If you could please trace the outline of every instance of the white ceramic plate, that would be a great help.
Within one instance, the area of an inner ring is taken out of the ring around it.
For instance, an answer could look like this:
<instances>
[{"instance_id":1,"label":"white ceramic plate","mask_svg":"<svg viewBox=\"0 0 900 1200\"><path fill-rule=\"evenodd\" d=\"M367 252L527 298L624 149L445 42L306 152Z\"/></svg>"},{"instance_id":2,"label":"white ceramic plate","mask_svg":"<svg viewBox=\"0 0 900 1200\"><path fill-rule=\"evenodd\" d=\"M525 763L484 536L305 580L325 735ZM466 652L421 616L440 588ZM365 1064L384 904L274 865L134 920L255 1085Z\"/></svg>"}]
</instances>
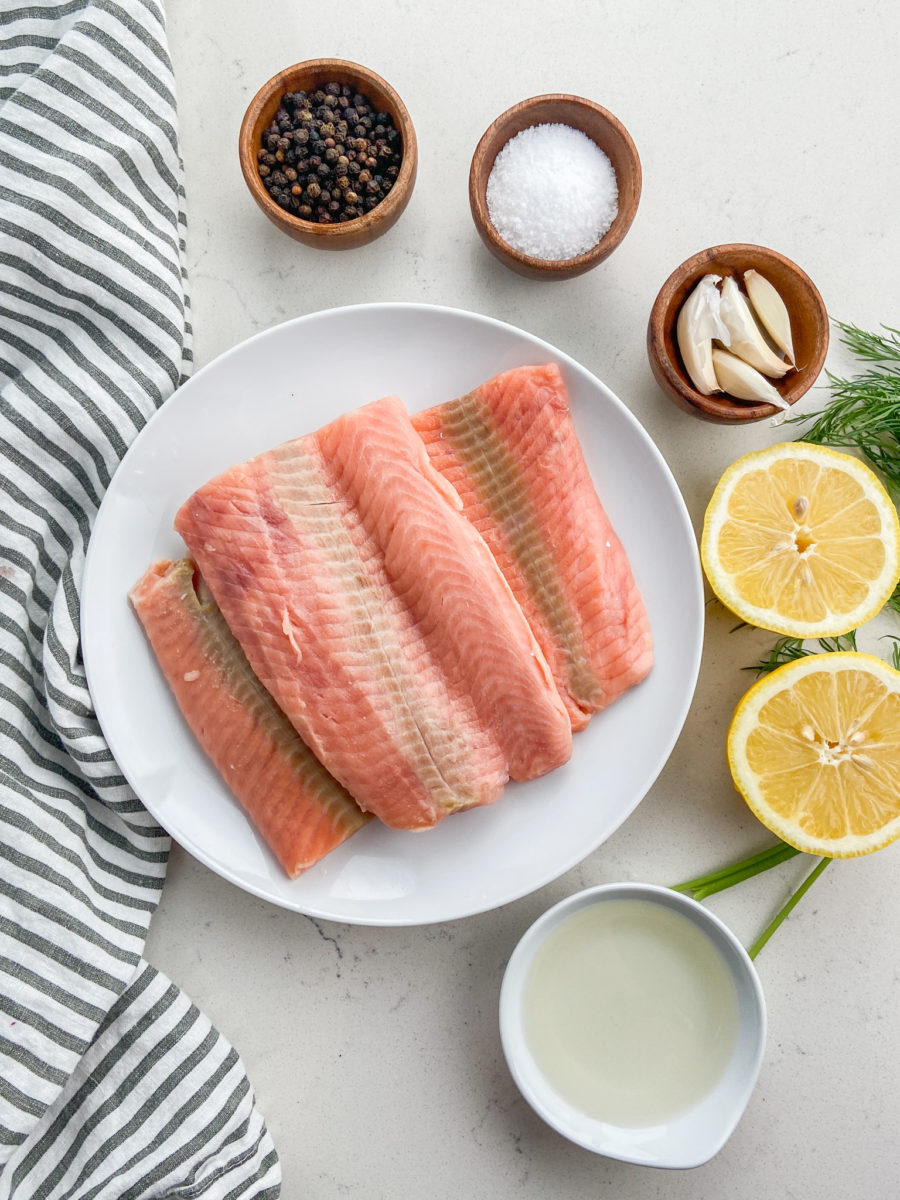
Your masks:
<instances>
[{"instance_id":1,"label":"white ceramic plate","mask_svg":"<svg viewBox=\"0 0 900 1200\"><path fill-rule=\"evenodd\" d=\"M102 729L125 776L150 811L181 845L219 874L256 895L309 915L371 925L421 924L458 918L495 907L531 892L574 866L610 836L642 799L663 767L683 725L697 680L703 632L703 594L695 537L678 487L654 444L625 406L583 367L545 342L499 321L457 310L413 304L373 304L330 310L287 322L242 343L206 367L169 399L135 440L107 490L89 546L82 597L82 638L88 682ZM425 834L390 831L374 821L298 880L289 881L203 754L180 715L127 600L127 592L154 558L182 556L185 547L171 527L176 510L194 489L232 464L320 426L346 410L393 392L413 411L463 394L506 368L552 360L559 364L567 381L576 427L602 501L626 549L648 610L655 641L655 664L650 676L577 735L571 762L538 782L511 785L495 805L455 815Z\"/></svg>"}]
</instances>

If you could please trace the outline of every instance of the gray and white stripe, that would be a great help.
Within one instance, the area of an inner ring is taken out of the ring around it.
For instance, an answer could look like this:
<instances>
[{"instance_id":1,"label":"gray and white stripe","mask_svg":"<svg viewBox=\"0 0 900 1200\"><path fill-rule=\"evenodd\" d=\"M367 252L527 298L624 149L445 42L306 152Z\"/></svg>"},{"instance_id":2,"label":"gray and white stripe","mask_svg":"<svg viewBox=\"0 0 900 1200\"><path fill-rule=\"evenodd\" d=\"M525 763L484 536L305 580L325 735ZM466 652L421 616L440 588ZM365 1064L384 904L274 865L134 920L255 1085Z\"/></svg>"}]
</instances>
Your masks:
<instances>
[{"instance_id":1,"label":"gray and white stripe","mask_svg":"<svg viewBox=\"0 0 900 1200\"><path fill-rule=\"evenodd\" d=\"M0 11L0 858L0 1199L101 1200L147 1197L276 1197L281 1189L277 1158L236 1054L180 991L140 957L164 877L170 843L124 781L101 735L86 687L79 646L79 589L92 521L114 470L134 436L190 371L191 332L184 263L185 215L173 82L161 6L154 0L84 0L12 5Z\"/></svg>"}]
</instances>

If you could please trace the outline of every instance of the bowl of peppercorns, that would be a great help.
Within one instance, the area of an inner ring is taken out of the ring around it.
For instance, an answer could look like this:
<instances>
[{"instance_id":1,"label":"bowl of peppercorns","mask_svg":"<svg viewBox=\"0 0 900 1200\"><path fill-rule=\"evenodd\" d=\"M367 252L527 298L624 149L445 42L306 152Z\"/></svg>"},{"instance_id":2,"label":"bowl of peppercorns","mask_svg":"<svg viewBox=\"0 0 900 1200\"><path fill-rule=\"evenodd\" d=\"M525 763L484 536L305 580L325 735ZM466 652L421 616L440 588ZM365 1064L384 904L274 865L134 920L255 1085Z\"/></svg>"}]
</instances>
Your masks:
<instances>
[{"instance_id":1,"label":"bowl of peppercorns","mask_svg":"<svg viewBox=\"0 0 900 1200\"><path fill-rule=\"evenodd\" d=\"M347 249L362 246L387 231L404 211L413 189L417 167L417 143L410 115L396 91L380 76L362 65L339 59L313 59L285 68L263 85L249 105L240 129L239 150L242 173L253 198L268 218L283 231L306 245L331 249Z\"/></svg>"}]
</instances>

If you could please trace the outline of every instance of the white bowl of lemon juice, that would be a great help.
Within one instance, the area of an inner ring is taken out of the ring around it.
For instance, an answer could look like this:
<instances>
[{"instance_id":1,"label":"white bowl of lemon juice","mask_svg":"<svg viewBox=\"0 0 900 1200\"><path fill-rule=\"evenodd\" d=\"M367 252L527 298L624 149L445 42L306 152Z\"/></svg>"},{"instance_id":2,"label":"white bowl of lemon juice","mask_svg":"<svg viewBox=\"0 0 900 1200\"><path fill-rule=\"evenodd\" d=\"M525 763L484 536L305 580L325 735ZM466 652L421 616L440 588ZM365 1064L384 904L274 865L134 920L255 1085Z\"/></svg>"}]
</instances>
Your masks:
<instances>
[{"instance_id":1,"label":"white bowl of lemon juice","mask_svg":"<svg viewBox=\"0 0 900 1200\"><path fill-rule=\"evenodd\" d=\"M547 1123L575 1143L611 1158L657 1167L690 1168L708 1161L722 1148L744 1112L760 1071L766 1032L765 1004L760 980L744 948L723 922L696 902L672 890L647 884L621 883L589 888L558 903L527 929L508 962L500 994L500 1035L509 1068L525 1099Z\"/></svg>"}]
</instances>

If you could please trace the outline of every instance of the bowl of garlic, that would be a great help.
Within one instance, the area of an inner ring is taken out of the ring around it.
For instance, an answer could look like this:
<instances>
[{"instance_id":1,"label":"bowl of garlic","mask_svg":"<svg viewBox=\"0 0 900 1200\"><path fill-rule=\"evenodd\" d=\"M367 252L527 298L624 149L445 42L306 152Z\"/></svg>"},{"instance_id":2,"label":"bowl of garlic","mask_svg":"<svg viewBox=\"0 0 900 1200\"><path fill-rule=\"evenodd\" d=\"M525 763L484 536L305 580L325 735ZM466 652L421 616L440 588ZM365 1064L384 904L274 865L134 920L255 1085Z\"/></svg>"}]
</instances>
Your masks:
<instances>
[{"instance_id":1,"label":"bowl of garlic","mask_svg":"<svg viewBox=\"0 0 900 1200\"><path fill-rule=\"evenodd\" d=\"M702 419L720 423L739 424L779 416L807 392L823 369L829 341L828 316L822 297L806 273L794 262L772 249L743 243L716 246L697 253L676 268L661 288L651 311L647 334L648 356L653 373L662 390L682 409Z\"/></svg>"}]
</instances>

